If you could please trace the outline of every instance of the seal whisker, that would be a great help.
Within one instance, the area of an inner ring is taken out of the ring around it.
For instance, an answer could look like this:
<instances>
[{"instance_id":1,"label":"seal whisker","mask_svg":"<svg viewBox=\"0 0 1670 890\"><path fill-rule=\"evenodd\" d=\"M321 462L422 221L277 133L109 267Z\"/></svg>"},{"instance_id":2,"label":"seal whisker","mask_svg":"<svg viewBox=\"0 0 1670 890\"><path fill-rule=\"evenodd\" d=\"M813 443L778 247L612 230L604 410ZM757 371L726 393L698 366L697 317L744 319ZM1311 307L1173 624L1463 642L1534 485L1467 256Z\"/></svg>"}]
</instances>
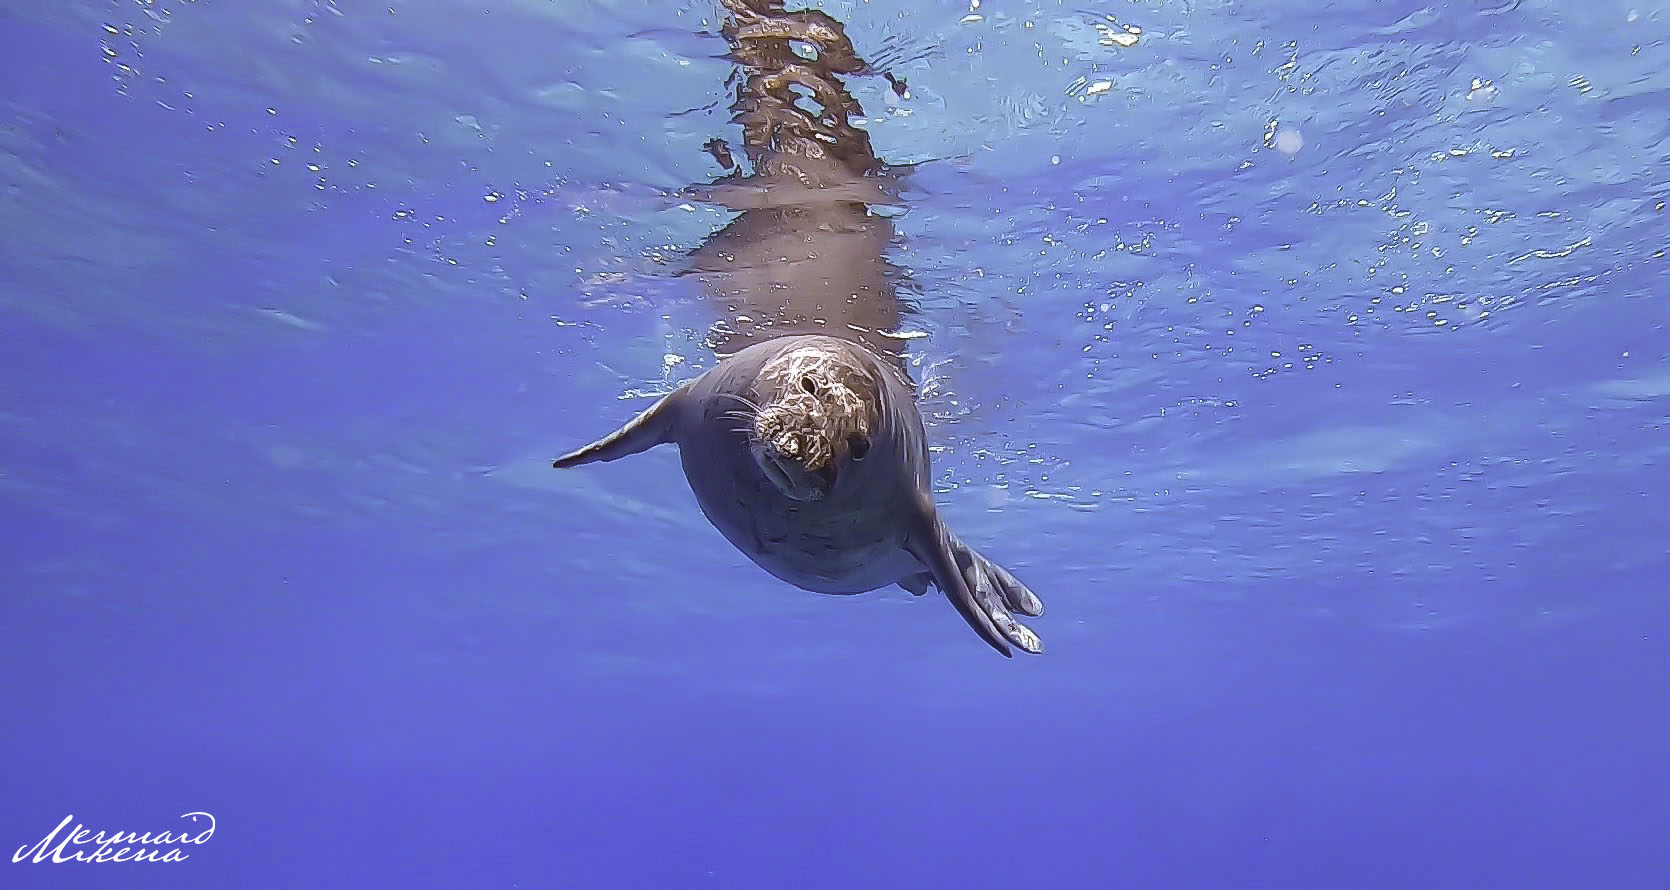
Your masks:
<instances>
[{"instance_id":1,"label":"seal whisker","mask_svg":"<svg viewBox=\"0 0 1670 890\"><path fill-rule=\"evenodd\" d=\"M727 392L715 394L723 397L732 399L741 403L745 406L747 410L756 414L762 411L762 407L750 399L740 394Z\"/></svg>"}]
</instances>

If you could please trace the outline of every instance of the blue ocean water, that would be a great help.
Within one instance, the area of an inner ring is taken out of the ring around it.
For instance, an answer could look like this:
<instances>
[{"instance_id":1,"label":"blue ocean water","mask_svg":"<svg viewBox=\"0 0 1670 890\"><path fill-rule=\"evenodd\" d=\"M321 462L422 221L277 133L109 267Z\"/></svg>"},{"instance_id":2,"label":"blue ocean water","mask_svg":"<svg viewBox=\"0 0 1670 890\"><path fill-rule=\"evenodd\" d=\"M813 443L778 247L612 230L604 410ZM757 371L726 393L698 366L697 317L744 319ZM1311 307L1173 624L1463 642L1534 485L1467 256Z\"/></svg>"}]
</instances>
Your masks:
<instances>
[{"instance_id":1,"label":"blue ocean water","mask_svg":"<svg viewBox=\"0 0 1670 890\"><path fill-rule=\"evenodd\" d=\"M0 4L0 817L0 886L28 888L1670 887L1670 305L1664 299L1670 227L1670 7L1641 0L1281 3L825 2L861 52L909 82L906 97L875 76L850 79L879 156L911 165L889 260L910 275L912 362L935 447L937 502L961 535L1023 576L1046 602L1044 656L997 658L938 596L819 597L775 582L702 520L671 449L559 474L548 463L710 365L699 285L669 270L729 215L673 194L721 172L701 144L734 134L715 2L8 0ZM198 829L210 813L216 828L182 863L36 862L20 856L65 820L109 833Z\"/></svg>"}]
</instances>

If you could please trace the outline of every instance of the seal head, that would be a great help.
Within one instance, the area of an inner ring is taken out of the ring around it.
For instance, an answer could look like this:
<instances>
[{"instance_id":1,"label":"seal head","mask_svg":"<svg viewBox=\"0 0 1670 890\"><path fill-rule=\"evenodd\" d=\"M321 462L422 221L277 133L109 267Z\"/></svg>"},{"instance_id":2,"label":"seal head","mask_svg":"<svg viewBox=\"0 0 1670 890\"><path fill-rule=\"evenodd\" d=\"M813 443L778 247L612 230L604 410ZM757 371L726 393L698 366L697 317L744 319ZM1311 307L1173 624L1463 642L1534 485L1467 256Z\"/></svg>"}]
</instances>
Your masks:
<instances>
[{"instance_id":1,"label":"seal head","mask_svg":"<svg viewBox=\"0 0 1670 890\"><path fill-rule=\"evenodd\" d=\"M825 500L833 490L842 469L867 458L872 446L871 432L878 422L875 395L879 383L861 363L848 360L845 352L808 345L785 352L765 364L760 373L760 391L772 394L755 408L750 426L750 452L759 469L784 497L801 503Z\"/></svg>"}]
</instances>

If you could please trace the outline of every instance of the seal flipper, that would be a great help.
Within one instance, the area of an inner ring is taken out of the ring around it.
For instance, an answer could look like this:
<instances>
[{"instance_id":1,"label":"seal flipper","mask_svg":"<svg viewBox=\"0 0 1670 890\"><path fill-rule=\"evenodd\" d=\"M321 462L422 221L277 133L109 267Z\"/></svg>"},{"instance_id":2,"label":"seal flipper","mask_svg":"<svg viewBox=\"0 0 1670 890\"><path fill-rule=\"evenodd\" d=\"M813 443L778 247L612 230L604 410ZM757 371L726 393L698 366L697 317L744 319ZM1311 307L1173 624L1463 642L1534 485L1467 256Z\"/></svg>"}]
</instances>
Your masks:
<instances>
[{"instance_id":1,"label":"seal flipper","mask_svg":"<svg viewBox=\"0 0 1670 890\"><path fill-rule=\"evenodd\" d=\"M1013 657L1010 647L994 623L993 619L977 600L964 575L954 560L949 532L939 520L932 503L925 495L919 495L914 526L905 547L928 569L935 583L944 593L971 628L993 648L1005 657Z\"/></svg>"},{"instance_id":2,"label":"seal flipper","mask_svg":"<svg viewBox=\"0 0 1670 890\"><path fill-rule=\"evenodd\" d=\"M677 409L683 403L688 383L665 396L616 431L605 437L557 459L553 463L553 468L567 468L589 463L611 461L647 450L657 445L674 441L674 435Z\"/></svg>"},{"instance_id":3,"label":"seal flipper","mask_svg":"<svg viewBox=\"0 0 1670 890\"><path fill-rule=\"evenodd\" d=\"M951 532L951 544L958 563L969 579L969 583L977 589L983 584L995 589L1009 609L1031 617L1040 617L1044 611L1043 603L1026 585L998 564L975 551Z\"/></svg>"},{"instance_id":4,"label":"seal flipper","mask_svg":"<svg viewBox=\"0 0 1670 890\"><path fill-rule=\"evenodd\" d=\"M907 576L898 581L898 586L915 596L923 596L928 592L929 586L934 582L931 574L924 572Z\"/></svg>"},{"instance_id":5,"label":"seal flipper","mask_svg":"<svg viewBox=\"0 0 1670 890\"><path fill-rule=\"evenodd\" d=\"M954 534L947 532L955 559L977 603L1007 640L1030 654L1042 654L1043 642L1032 630L1016 621L1010 611L1010 607L1029 615L1040 615L1043 609L1041 601L1014 577L961 542Z\"/></svg>"}]
</instances>

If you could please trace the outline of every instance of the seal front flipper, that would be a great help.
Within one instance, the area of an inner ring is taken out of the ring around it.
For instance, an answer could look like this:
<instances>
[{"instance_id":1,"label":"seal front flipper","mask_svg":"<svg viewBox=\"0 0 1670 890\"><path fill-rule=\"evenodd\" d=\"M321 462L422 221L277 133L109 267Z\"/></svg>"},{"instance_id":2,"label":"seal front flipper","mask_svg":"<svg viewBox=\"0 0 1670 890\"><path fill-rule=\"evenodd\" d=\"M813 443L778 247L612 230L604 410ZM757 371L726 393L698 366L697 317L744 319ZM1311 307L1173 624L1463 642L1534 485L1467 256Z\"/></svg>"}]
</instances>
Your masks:
<instances>
[{"instance_id":1,"label":"seal front flipper","mask_svg":"<svg viewBox=\"0 0 1670 890\"><path fill-rule=\"evenodd\" d=\"M977 572L966 573L958 564L957 551L972 553L945 528L929 499L923 494L919 499L912 529L906 547L929 571L936 586L940 588L971 628L1004 657L1012 657L1010 642L1033 655L1042 652L1042 643L1034 632L1016 622L1003 603L997 586L984 574ZM970 585L969 573L989 583Z\"/></svg>"},{"instance_id":2,"label":"seal front flipper","mask_svg":"<svg viewBox=\"0 0 1670 890\"><path fill-rule=\"evenodd\" d=\"M948 532L958 565L962 568L971 586L978 588L983 586L993 588L1010 610L1032 617L1043 616L1044 606L1040 599L1023 583L1001 566L975 551L953 533Z\"/></svg>"},{"instance_id":3,"label":"seal front flipper","mask_svg":"<svg viewBox=\"0 0 1670 890\"><path fill-rule=\"evenodd\" d=\"M683 404L689 383L660 399L651 407L608 436L561 457L552 462L554 468L567 468L589 463L611 461L647 450L657 445L674 441L674 434L678 411Z\"/></svg>"},{"instance_id":4,"label":"seal front flipper","mask_svg":"<svg viewBox=\"0 0 1670 890\"><path fill-rule=\"evenodd\" d=\"M1032 616L1042 615L1042 602L1023 584L1008 572L971 549L953 534L947 533L955 560L978 605L988 616L1008 641L1031 654L1041 654L1044 646L1037 634L1014 619L1010 609Z\"/></svg>"},{"instance_id":5,"label":"seal front flipper","mask_svg":"<svg viewBox=\"0 0 1670 890\"><path fill-rule=\"evenodd\" d=\"M1006 602L1007 593L997 579L994 564L965 549L965 553L972 555L972 559L964 565L960 553L958 559L962 575L978 607L1009 642L1031 654L1041 654L1044 646L1037 634L1014 619ZM1032 596L1032 604L1041 609L1041 604Z\"/></svg>"}]
</instances>

